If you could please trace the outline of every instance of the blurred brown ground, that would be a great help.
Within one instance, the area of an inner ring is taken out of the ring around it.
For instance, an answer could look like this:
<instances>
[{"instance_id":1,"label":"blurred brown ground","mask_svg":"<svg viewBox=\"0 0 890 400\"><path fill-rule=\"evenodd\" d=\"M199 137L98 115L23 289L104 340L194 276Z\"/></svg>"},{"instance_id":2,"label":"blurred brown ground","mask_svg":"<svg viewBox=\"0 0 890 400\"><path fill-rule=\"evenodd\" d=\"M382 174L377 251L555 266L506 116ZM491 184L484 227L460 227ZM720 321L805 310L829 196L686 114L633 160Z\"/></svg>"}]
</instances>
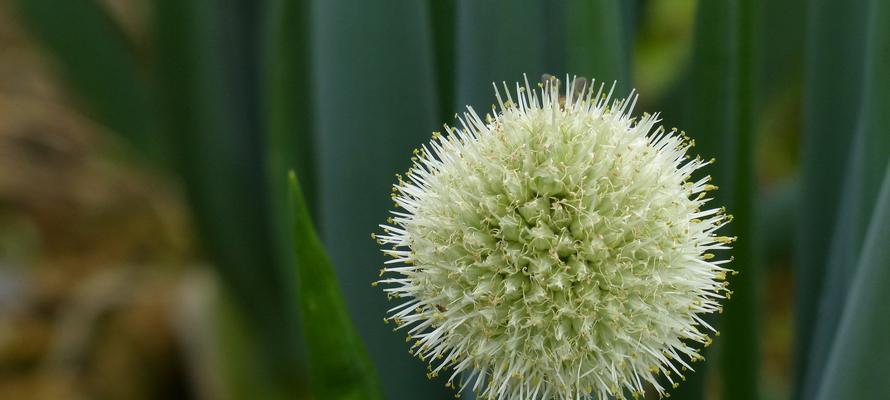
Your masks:
<instances>
[{"instance_id":1,"label":"blurred brown ground","mask_svg":"<svg viewBox=\"0 0 890 400\"><path fill-rule=\"evenodd\" d=\"M0 208L0 399L133 399L186 398L190 396L184 362L174 329L174 313L183 267L194 257L182 201L168 180L154 172L122 160L125 151L98 127L76 110L76 103L63 92L51 65L18 24L7 2L0 6ZM138 38L139 16L122 6L124 1L109 1L124 24Z\"/></svg>"}]
</instances>

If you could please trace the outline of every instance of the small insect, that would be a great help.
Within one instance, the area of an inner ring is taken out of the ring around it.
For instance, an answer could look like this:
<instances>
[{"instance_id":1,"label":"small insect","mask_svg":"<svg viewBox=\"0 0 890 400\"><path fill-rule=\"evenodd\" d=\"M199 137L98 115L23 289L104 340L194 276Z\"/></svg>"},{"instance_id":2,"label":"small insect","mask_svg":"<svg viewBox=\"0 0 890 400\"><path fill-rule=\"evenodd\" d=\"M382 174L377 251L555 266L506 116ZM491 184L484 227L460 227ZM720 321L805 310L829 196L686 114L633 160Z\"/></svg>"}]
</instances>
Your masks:
<instances>
[{"instance_id":1,"label":"small insect","mask_svg":"<svg viewBox=\"0 0 890 400\"><path fill-rule=\"evenodd\" d=\"M448 310L445 306L438 304L433 305L441 312L446 312Z\"/></svg>"},{"instance_id":2,"label":"small insect","mask_svg":"<svg viewBox=\"0 0 890 400\"><path fill-rule=\"evenodd\" d=\"M541 77L541 86L548 83L556 89L559 94L559 100L560 106L565 106L565 97L564 92L560 91L559 89L561 85L561 80L550 74L544 73ZM587 88L587 79L583 77L577 77L572 82L573 86L572 90L574 99L576 98L584 93Z\"/></svg>"}]
</instances>

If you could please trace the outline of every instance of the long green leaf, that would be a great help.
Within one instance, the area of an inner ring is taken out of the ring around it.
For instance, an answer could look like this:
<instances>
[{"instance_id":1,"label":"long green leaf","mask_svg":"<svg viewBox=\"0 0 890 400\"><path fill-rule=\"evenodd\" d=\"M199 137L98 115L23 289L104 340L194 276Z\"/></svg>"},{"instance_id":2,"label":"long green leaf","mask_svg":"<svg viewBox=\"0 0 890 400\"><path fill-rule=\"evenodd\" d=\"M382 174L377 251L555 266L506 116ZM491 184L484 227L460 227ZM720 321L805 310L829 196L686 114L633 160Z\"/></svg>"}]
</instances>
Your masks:
<instances>
[{"instance_id":1,"label":"long green leaf","mask_svg":"<svg viewBox=\"0 0 890 400\"><path fill-rule=\"evenodd\" d=\"M625 27L631 2L615 0L593 0L589 1L571 1L566 3L567 49L566 53L568 70L571 73L609 83L618 81L617 92L622 94L631 88L630 75L630 53L629 32Z\"/></svg>"},{"instance_id":2,"label":"long green leaf","mask_svg":"<svg viewBox=\"0 0 890 400\"><path fill-rule=\"evenodd\" d=\"M311 121L312 107L312 88L310 36L310 9L308 0L268 0L265 15L265 58L264 106L266 115L266 161L270 178L269 186L273 193L270 197L275 214L287 215L286 195L284 178L290 170L295 170L299 177L311 215L317 216L315 152ZM272 222L283 227L277 237L290 238L289 224ZM291 241L287 240L282 248L289 249ZM278 222L284 218L275 218Z\"/></svg>"},{"instance_id":3,"label":"long green leaf","mask_svg":"<svg viewBox=\"0 0 890 400\"><path fill-rule=\"evenodd\" d=\"M320 220L324 241L335 264L353 320L365 343L375 343L368 350L378 370L387 398L398 399L444 398L449 394L443 383L426 380L424 363L411 357L402 335L394 334L381 320L391 306L379 288L371 287L384 260L379 249L369 236L386 217L392 205L389 195L394 173L406 170L410 164L411 150L441 126L435 97L436 85L427 2L360 2L332 0L313 3L313 62L316 92L315 117L319 155Z\"/></svg>"},{"instance_id":4,"label":"long green leaf","mask_svg":"<svg viewBox=\"0 0 890 400\"><path fill-rule=\"evenodd\" d=\"M361 340L354 329L339 287L337 276L316 233L296 175L292 170L289 181L293 210L294 246L299 285L300 305L309 357L309 367L313 392L318 399L344 400L349 399L366 400L383 398L380 386Z\"/></svg>"},{"instance_id":5,"label":"long green leaf","mask_svg":"<svg viewBox=\"0 0 890 400\"><path fill-rule=\"evenodd\" d=\"M85 105L87 112L149 156L158 156L161 143L155 134L154 113L144 75L140 77L138 64L139 60L123 32L115 23L107 11L94 0L71 0L65 1L43 0L16 0L16 4L22 18L59 65L67 82Z\"/></svg>"},{"instance_id":6,"label":"long green leaf","mask_svg":"<svg viewBox=\"0 0 890 400\"><path fill-rule=\"evenodd\" d=\"M203 341L209 341L214 353L207 362L207 372L214 374L216 387L206 398L218 398L236 400L244 399L287 400L308 398L308 389L305 385L285 389L279 381L280 377L269 373L268 361L257 344L256 333L251 329L252 323L251 319L245 315L244 309L233 302L229 295L230 291L219 291L214 300L213 308L206 319L210 326L204 327L206 336L198 337Z\"/></svg>"},{"instance_id":7,"label":"long green leaf","mask_svg":"<svg viewBox=\"0 0 890 400\"><path fill-rule=\"evenodd\" d=\"M838 216L842 180L860 107L863 83L864 45L867 0L816 0L809 2L805 72L804 132L801 159L801 198L798 222L798 242L795 266L795 360L794 365L796 398L804 399L802 387L808 362L819 301L824 286L832 284L825 277L831 239Z\"/></svg>"},{"instance_id":8,"label":"long green leaf","mask_svg":"<svg viewBox=\"0 0 890 400\"><path fill-rule=\"evenodd\" d=\"M807 12L800 12L807 9L808 4L813 3L806 0L773 0L760 3L759 18L760 18L758 44L760 48L760 59L758 63L759 92L763 103L769 103L772 97L780 97L782 93L790 87L795 88L803 84L804 53L807 17Z\"/></svg>"},{"instance_id":9,"label":"long green leaf","mask_svg":"<svg viewBox=\"0 0 890 400\"><path fill-rule=\"evenodd\" d=\"M291 289L295 282L276 256L270 219L259 96L261 91L258 39L259 5L247 0L160 0L154 3L160 79L164 109L164 129L175 144L177 172L181 175L200 239L231 298L248 321L250 334L261 360L260 364L284 393L294 392L299 384L297 302Z\"/></svg>"},{"instance_id":10,"label":"long green leaf","mask_svg":"<svg viewBox=\"0 0 890 400\"><path fill-rule=\"evenodd\" d=\"M536 83L544 73L555 74L559 77L565 73L565 41L564 16L561 11L565 4L538 0L498 0L481 2L473 0L458 0L457 5L458 59L457 68L457 101L460 108L470 105L480 112L487 112L494 101L492 82L507 82L509 87L526 74L531 83Z\"/></svg>"},{"instance_id":11,"label":"long green leaf","mask_svg":"<svg viewBox=\"0 0 890 400\"><path fill-rule=\"evenodd\" d=\"M537 82L544 73L554 74L560 78L567 73L610 83L617 80L619 93L631 87L629 68L630 48L629 39L630 33L626 23L632 12L631 4L615 0L601 0L554 2L536 0L476 2L478 1L458 1L458 81L457 97L459 105L471 105L479 111L487 111L492 101L492 82L511 84L526 74L532 83Z\"/></svg>"},{"instance_id":12,"label":"long green leaf","mask_svg":"<svg viewBox=\"0 0 890 400\"><path fill-rule=\"evenodd\" d=\"M724 332L721 358L721 374L724 400L753 400L759 397L758 373L759 369L759 349L757 308L757 280L759 273L755 247L757 240L754 236L755 214L753 204L755 193L753 164L755 88L755 17L757 8L755 0L739 0L735 5L734 25L736 53L734 124L736 136L733 159L730 198L726 205L736 217L732 229L740 238L734 247L735 262L733 267L742 273L732 281L734 296L727 304L721 325Z\"/></svg>"},{"instance_id":13,"label":"long green leaf","mask_svg":"<svg viewBox=\"0 0 890 400\"><path fill-rule=\"evenodd\" d=\"M457 51L456 46L456 3L452 0L445 1L435 0L429 0L429 11L435 60L434 65L437 85L439 112L439 118L442 119L454 113L458 106L455 102L456 76L455 72Z\"/></svg>"},{"instance_id":14,"label":"long green leaf","mask_svg":"<svg viewBox=\"0 0 890 400\"><path fill-rule=\"evenodd\" d=\"M732 16L730 8L722 2L700 2L697 7L692 60L689 85L680 85L691 89L683 120L684 126L695 141L697 153L704 158L718 157L721 162L711 166L710 174L716 177L716 181L723 189L716 194L721 201L727 195L723 191L727 189L728 165L730 158L726 156L727 150L721 143L729 142L734 135L731 120L733 113L734 103L732 82L728 79L734 67L735 54L732 46L728 46L734 36L732 29ZM706 379L711 365L706 361L695 366L696 370L672 393L672 397L688 400L698 400L703 398ZM706 106L709 112L697 112ZM706 358L710 360L710 350Z\"/></svg>"},{"instance_id":15,"label":"long green leaf","mask_svg":"<svg viewBox=\"0 0 890 400\"><path fill-rule=\"evenodd\" d=\"M310 9L308 0L268 0L263 15L263 87L261 98L265 120L265 129L263 159L265 169L268 207L265 216L272 231L272 240L269 251L273 252L274 265L270 265L273 275L278 277L283 293L281 300L294 304L297 294L293 245L295 239L290 221L291 209L286 178L288 171L294 170L300 177L310 215L317 218L318 212L314 141L312 137L312 90L310 56ZM298 325L298 321L294 321L283 334L295 343L299 343L301 330L294 332L289 327ZM292 361L303 356L295 352Z\"/></svg>"},{"instance_id":16,"label":"long green leaf","mask_svg":"<svg viewBox=\"0 0 890 400\"><path fill-rule=\"evenodd\" d=\"M722 336L718 342L722 350L720 367L724 399L757 399L758 350L756 308L756 285L757 273L754 246L753 173L754 41L753 31L755 4L750 1L699 2L690 81L691 93L686 126L698 145L697 152L705 158L716 157L718 163L709 171L721 189L716 195L718 204L724 204L736 218L728 229L739 238L732 253L735 259L732 267L742 273L731 280L732 299L726 302L726 310L720 323ZM683 384L675 396L690 399L701 398L706 364L699 364L690 382Z\"/></svg>"},{"instance_id":17,"label":"long green leaf","mask_svg":"<svg viewBox=\"0 0 890 400\"><path fill-rule=\"evenodd\" d=\"M637 39L637 31L641 23L642 13L644 7L643 0L628 0L618 2L621 9L622 22L621 35L623 42L622 46L624 55L624 62L629 76L632 67L634 50Z\"/></svg>"},{"instance_id":18,"label":"long green leaf","mask_svg":"<svg viewBox=\"0 0 890 400\"><path fill-rule=\"evenodd\" d=\"M861 264L860 255L864 239L872 217L884 168L890 156L890 137L886 131L890 118L886 111L890 105L890 78L886 73L890 68L890 14L890 6L882 1L872 1L869 12L869 31L867 44L862 105L856 136L852 146L837 227L832 243L825 285L819 310L819 318L815 325L805 384L802 394L811 399L825 378L824 373L832 344L845 339L839 336L838 328L843 329L841 307L847 297L858 295L850 288Z\"/></svg>"},{"instance_id":19,"label":"long green leaf","mask_svg":"<svg viewBox=\"0 0 890 400\"><path fill-rule=\"evenodd\" d=\"M757 218L756 237L759 249L766 260L786 260L790 258L793 247L795 223L799 209L799 181L794 177L779 183L769 191L761 194L757 201Z\"/></svg>"},{"instance_id":20,"label":"long green leaf","mask_svg":"<svg viewBox=\"0 0 890 400\"><path fill-rule=\"evenodd\" d=\"M886 285L890 280L890 233L890 163L886 165L882 186L858 262L855 269L856 273L843 308L838 330L822 378L816 383L819 387L817 399L824 400L845 398L858 399L881 399L890 398L890 387L883 382L890 374L890 330L890 316L884 306L890 303L890 291L886 290Z\"/></svg>"}]
</instances>

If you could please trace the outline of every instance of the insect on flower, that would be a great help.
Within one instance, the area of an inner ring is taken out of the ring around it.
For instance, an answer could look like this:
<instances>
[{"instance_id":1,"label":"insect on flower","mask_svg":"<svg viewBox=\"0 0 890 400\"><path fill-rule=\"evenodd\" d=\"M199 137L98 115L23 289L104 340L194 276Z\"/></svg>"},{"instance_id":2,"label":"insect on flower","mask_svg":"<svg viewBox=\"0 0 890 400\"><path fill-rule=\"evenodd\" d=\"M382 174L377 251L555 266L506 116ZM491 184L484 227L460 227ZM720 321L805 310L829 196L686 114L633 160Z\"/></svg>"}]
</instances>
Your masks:
<instances>
[{"instance_id":1,"label":"insect on flower","mask_svg":"<svg viewBox=\"0 0 890 400\"><path fill-rule=\"evenodd\" d=\"M708 346L715 330L702 319L704 314L722 311L719 301L730 294L726 281L728 259L717 259L714 251L727 250L734 239L715 233L732 219L720 208L707 208L710 177L692 179L692 173L712 162L686 156L693 143L682 132L656 127L658 115L645 114L638 119L630 117L637 97L612 101L612 91L580 79L568 79L564 92L555 78L547 77L538 88L517 84L514 93L495 89L498 106L483 119L470 107L458 120L458 127L450 127L417 150L412 168L394 184L393 199L399 208L375 237L390 258L382 271L386 294L404 301L389 311L389 318L414 341L411 352L430 364L430 376L449 371L448 384L462 390L469 387L485 399L559 399L639 397L650 387L663 397L692 368L688 362L701 359L700 345Z\"/></svg>"}]
</instances>

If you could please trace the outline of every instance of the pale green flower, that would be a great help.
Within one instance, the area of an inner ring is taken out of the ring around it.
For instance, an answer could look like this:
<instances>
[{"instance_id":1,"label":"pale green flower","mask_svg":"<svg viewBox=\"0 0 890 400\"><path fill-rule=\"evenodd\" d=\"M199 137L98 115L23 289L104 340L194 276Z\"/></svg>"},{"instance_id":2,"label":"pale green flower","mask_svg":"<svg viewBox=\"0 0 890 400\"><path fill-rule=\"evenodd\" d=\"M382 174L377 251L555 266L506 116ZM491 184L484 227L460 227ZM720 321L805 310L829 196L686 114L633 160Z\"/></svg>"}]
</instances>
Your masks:
<instances>
[{"instance_id":1,"label":"pale green flower","mask_svg":"<svg viewBox=\"0 0 890 400\"><path fill-rule=\"evenodd\" d=\"M714 233L731 219L719 208L706 208L709 177L690 182L692 172L710 163L685 155L692 144L683 134L655 127L659 116L644 114L638 122L630 116L636 96L610 103L611 94L570 81L562 98L555 80L550 79L537 90L517 84L515 100L505 88L506 99L497 93L499 108L483 121L472 108L459 119L460 128L450 128L417 151L413 167L394 186L393 198L398 208L377 237L389 257L385 293L406 301L390 311L390 318L415 341L411 352L429 363L431 376L450 369L449 385L472 388L484 399L568 399L640 396L647 384L665 396L664 381L675 386L689 367L685 360L701 360L698 345L711 343L702 315L722 311L718 300L728 295L725 260L715 261L712 251L728 249L732 239Z\"/></svg>"}]
</instances>

